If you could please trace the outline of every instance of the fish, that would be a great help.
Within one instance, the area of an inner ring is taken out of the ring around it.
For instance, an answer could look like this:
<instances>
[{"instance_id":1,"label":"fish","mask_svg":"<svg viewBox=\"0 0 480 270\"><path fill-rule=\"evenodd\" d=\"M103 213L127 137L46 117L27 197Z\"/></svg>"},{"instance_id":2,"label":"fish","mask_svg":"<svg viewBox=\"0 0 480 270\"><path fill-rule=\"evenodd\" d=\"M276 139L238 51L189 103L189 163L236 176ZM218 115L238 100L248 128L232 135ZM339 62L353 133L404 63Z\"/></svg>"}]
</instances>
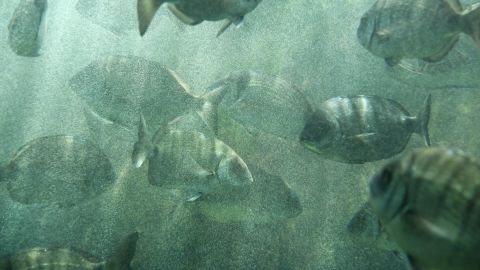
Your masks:
<instances>
[{"instance_id":1,"label":"fish","mask_svg":"<svg viewBox=\"0 0 480 270\"><path fill-rule=\"evenodd\" d=\"M361 45L373 54L385 59L386 63L391 66L398 64L402 58L417 58L429 62L437 62L445 58L457 42L461 33L468 34L479 47L480 45L480 3L473 4L464 9L458 0L378 0L362 17L357 32L357 36Z\"/></svg>"},{"instance_id":2,"label":"fish","mask_svg":"<svg viewBox=\"0 0 480 270\"><path fill-rule=\"evenodd\" d=\"M185 192L185 201L194 201L206 194L228 192L243 188L254 181L247 165L239 155L230 147L210 134L206 134L193 129L159 128L151 140L150 138L145 120L141 114L139 123L138 140L134 145L132 153L132 162L137 169L148 160L148 172L149 182L153 185L169 189L179 189Z\"/></svg>"},{"instance_id":3,"label":"fish","mask_svg":"<svg viewBox=\"0 0 480 270\"><path fill-rule=\"evenodd\" d=\"M240 70L231 72L221 79L211 84L207 89L207 93L211 91L223 91L223 96L218 102L218 111L219 117L228 117L238 122L252 134L265 133L296 142L312 110L311 106L305 95L297 86L278 76L274 76L250 70Z\"/></svg>"},{"instance_id":4,"label":"fish","mask_svg":"<svg viewBox=\"0 0 480 270\"><path fill-rule=\"evenodd\" d=\"M477 211L480 204L480 161L462 151L454 149L433 147L414 150L385 165L379 172L372 177L369 185L372 208L390 236L408 256L413 269L418 270L430 269L441 270L469 270L478 269L480 262L478 255L480 221Z\"/></svg>"},{"instance_id":5,"label":"fish","mask_svg":"<svg viewBox=\"0 0 480 270\"><path fill-rule=\"evenodd\" d=\"M20 250L4 258L0 259L0 269L11 270L38 270L42 269L63 270L72 270L76 269L89 270L126 270L130 269L130 263L135 254L138 237L138 231L129 235L118 244L112 255L108 259L104 261L85 252L66 247L58 248L53 248L37 247Z\"/></svg>"},{"instance_id":6,"label":"fish","mask_svg":"<svg viewBox=\"0 0 480 270\"><path fill-rule=\"evenodd\" d=\"M194 207L203 215L214 221L222 223L232 223L263 224L274 223L295 218L299 216L303 211L303 207L299 196L290 186L283 177L269 173L252 163L249 168L255 181L240 192L217 194L211 194L201 198Z\"/></svg>"},{"instance_id":7,"label":"fish","mask_svg":"<svg viewBox=\"0 0 480 270\"><path fill-rule=\"evenodd\" d=\"M65 135L55 135L51 136L41 137L28 142L17 150L12 159L2 169L2 179L7 182L7 187L11 200L27 205L35 204L50 205L56 205L62 207L72 207L82 202L90 200L107 191L114 184L116 177L112 165L106 155L94 143L81 137Z\"/></svg>"},{"instance_id":8,"label":"fish","mask_svg":"<svg viewBox=\"0 0 480 270\"><path fill-rule=\"evenodd\" d=\"M41 31L41 24L47 8L47 0L22 0L16 8L8 25L8 43L13 52L20 56L29 57L35 57L39 56L39 51L42 42Z\"/></svg>"},{"instance_id":9,"label":"fish","mask_svg":"<svg viewBox=\"0 0 480 270\"><path fill-rule=\"evenodd\" d=\"M424 102L424 106L416 116L411 116L402 105L393 100L378 96L366 96L362 95L346 97L334 97L321 104L312 114L307 121L300 136L300 142L305 148L326 158L345 163L359 164L388 158L399 153L404 150L410 138L412 133L419 133L423 138L426 146L430 145L428 128L431 106L431 96L429 93Z\"/></svg>"},{"instance_id":10,"label":"fish","mask_svg":"<svg viewBox=\"0 0 480 270\"><path fill-rule=\"evenodd\" d=\"M105 136L110 138L115 136L119 129L135 132L138 126L138 115L142 113L147 122L153 126L164 126L177 117L193 110L202 111L203 107L219 103L224 93L222 89L217 89L201 95L196 94L188 84L173 70L157 62L134 56L110 56L103 59L94 61L74 75L68 82L68 88L85 103L85 115L92 120L88 127L95 133L95 137L100 137L98 133L103 129L97 126L103 127L108 126L116 130Z\"/></svg>"},{"instance_id":11,"label":"fish","mask_svg":"<svg viewBox=\"0 0 480 270\"><path fill-rule=\"evenodd\" d=\"M221 27L217 34L217 38L232 24L239 26L243 21L245 15L255 9L261 0L137 0L137 15L140 35L143 36L146 32L158 9L166 2L169 9L179 20L188 25L196 25L204 21L211 21L226 20L225 24Z\"/></svg>"}]
</instances>

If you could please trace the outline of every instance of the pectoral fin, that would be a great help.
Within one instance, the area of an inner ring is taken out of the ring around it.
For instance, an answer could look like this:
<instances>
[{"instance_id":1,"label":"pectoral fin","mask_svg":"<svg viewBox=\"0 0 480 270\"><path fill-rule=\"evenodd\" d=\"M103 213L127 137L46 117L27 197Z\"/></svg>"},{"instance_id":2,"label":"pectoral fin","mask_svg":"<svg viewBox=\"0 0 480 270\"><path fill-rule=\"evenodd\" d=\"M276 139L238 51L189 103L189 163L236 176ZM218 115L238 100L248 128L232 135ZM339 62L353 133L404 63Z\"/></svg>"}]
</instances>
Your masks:
<instances>
[{"instance_id":1,"label":"pectoral fin","mask_svg":"<svg viewBox=\"0 0 480 270\"><path fill-rule=\"evenodd\" d=\"M361 133L363 134L359 134L352 136L350 136L346 138L348 141L359 142L365 144L370 144L375 140L376 140L379 135L378 133Z\"/></svg>"}]
</instances>

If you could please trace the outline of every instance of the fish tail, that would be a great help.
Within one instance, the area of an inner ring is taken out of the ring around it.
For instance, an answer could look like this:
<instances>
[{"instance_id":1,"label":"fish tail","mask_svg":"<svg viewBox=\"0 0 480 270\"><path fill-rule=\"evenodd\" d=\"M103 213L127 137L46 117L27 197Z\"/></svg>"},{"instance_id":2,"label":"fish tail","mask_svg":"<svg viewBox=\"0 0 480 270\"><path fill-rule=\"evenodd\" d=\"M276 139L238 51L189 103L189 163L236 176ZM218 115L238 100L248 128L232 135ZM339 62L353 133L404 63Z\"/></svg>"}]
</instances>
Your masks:
<instances>
[{"instance_id":1,"label":"fish tail","mask_svg":"<svg viewBox=\"0 0 480 270\"><path fill-rule=\"evenodd\" d=\"M132 161L135 167L137 168L141 167L144 162L153 150L153 146L149 139L145 119L141 113L138 129L138 141L134 145L132 153Z\"/></svg>"},{"instance_id":2,"label":"fish tail","mask_svg":"<svg viewBox=\"0 0 480 270\"><path fill-rule=\"evenodd\" d=\"M138 0L137 3L137 14L139 26L140 35L143 36L147 30L155 14L158 9L166 0Z\"/></svg>"},{"instance_id":3,"label":"fish tail","mask_svg":"<svg viewBox=\"0 0 480 270\"><path fill-rule=\"evenodd\" d=\"M476 3L476 4L471 5L465 9L462 13L461 18L461 27L463 31L471 37L476 44L480 47L480 3Z\"/></svg>"},{"instance_id":4,"label":"fish tail","mask_svg":"<svg viewBox=\"0 0 480 270\"><path fill-rule=\"evenodd\" d=\"M105 269L112 270L125 270L130 269L130 264L135 254L136 249L136 245L139 237L139 232L135 232L130 234L120 242L107 262Z\"/></svg>"},{"instance_id":5,"label":"fish tail","mask_svg":"<svg viewBox=\"0 0 480 270\"><path fill-rule=\"evenodd\" d=\"M431 94L429 94L425 99L423 108L420 111L417 116L417 128L416 132L421 135L424 139L425 145L429 147L430 145L430 140L428 128L429 121L431 108Z\"/></svg>"}]
</instances>

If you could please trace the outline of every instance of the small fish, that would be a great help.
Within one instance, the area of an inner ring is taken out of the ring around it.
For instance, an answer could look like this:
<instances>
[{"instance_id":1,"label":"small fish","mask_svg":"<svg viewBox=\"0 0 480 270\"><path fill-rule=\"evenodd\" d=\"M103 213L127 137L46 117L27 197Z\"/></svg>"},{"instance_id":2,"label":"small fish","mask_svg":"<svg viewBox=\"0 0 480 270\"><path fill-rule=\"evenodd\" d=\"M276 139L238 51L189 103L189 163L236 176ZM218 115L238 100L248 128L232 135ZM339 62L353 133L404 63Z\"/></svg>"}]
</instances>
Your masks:
<instances>
[{"instance_id":1,"label":"small fish","mask_svg":"<svg viewBox=\"0 0 480 270\"><path fill-rule=\"evenodd\" d=\"M135 254L136 247L136 243L138 239L138 233L136 232L129 235L119 243L112 255L108 260L104 261L90 255L83 251L79 251L69 248L43 248L39 247L21 250L8 257L0 259L0 269L11 270L40 270L44 269L59 270L126 270L130 269L130 263Z\"/></svg>"},{"instance_id":2,"label":"small fish","mask_svg":"<svg viewBox=\"0 0 480 270\"><path fill-rule=\"evenodd\" d=\"M377 96L361 96L335 97L321 104L318 110L314 111L307 121L301 134L300 141L306 148L327 158L346 163L363 163L388 158L404 150L413 132L417 133L423 136L426 146L430 145L428 127L431 104L431 94L425 99L424 106L414 118L400 104L393 100Z\"/></svg>"},{"instance_id":3,"label":"small fish","mask_svg":"<svg viewBox=\"0 0 480 270\"><path fill-rule=\"evenodd\" d=\"M462 32L470 35L476 44L480 47L480 2L464 9L458 0L378 0L362 17L357 33L361 45L374 54L385 59L386 63L392 66L397 64L403 58L417 58L429 62L436 62L442 60L456 44Z\"/></svg>"},{"instance_id":4,"label":"small fish","mask_svg":"<svg viewBox=\"0 0 480 270\"><path fill-rule=\"evenodd\" d=\"M255 9L261 0L137 0L137 10L140 34L143 36L154 17L156 12L161 5L167 2L169 10L182 22L189 25L195 25L200 23L205 20L210 21L216 21L226 19L225 23L217 34L217 37L223 33L231 24L240 25L243 21L245 15Z\"/></svg>"},{"instance_id":5,"label":"small fish","mask_svg":"<svg viewBox=\"0 0 480 270\"><path fill-rule=\"evenodd\" d=\"M382 170L373 177L370 183L370 200L374 211L390 236L407 254L415 270L433 269L438 270L478 270L480 265L480 258L477 253L480 245L480 220L478 211L480 203L480 161L459 151L441 148L428 148L414 151L403 155L398 159L384 166Z\"/></svg>"},{"instance_id":6,"label":"small fish","mask_svg":"<svg viewBox=\"0 0 480 270\"><path fill-rule=\"evenodd\" d=\"M38 138L27 143L18 150L10 161L3 169L2 178L7 182L7 186L11 199L24 204L54 204L65 207L72 206L101 194L111 187L115 180L115 174L108 158L95 144L79 137L59 135Z\"/></svg>"},{"instance_id":7,"label":"small fish","mask_svg":"<svg viewBox=\"0 0 480 270\"><path fill-rule=\"evenodd\" d=\"M210 134L206 134L195 130L171 129L159 129L150 141L145 121L141 115L139 125L138 140L134 145L132 159L134 166L138 168L147 160L149 180L151 184L168 188L185 190L187 195L186 201L193 201L205 194L228 191L233 189L240 188L253 182L253 178L247 166L240 156L230 147Z\"/></svg>"},{"instance_id":8,"label":"small fish","mask_svg":"<svg viewBox=\"0 0 480 270\"><path fill-rule=\"evenodd\" d=\"M9 35L8 42L11 49L19 56L34 57L39 56L38 52L41 46L40 26L42 22L44 14L47 8L47 0L22 0L16 8L8 26Z\"/></svg>"}]
</instances>

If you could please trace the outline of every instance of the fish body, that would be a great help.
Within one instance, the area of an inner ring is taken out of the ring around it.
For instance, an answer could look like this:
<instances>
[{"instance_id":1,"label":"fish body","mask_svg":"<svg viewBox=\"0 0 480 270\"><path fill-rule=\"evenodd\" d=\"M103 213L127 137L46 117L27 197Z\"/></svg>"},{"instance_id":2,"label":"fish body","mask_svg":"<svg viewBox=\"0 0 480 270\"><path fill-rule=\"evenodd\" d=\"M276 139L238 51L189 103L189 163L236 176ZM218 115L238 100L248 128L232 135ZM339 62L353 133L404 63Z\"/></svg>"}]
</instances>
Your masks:
<instances>
[{"instance_id":1,"label":"fish body","mask_svg":"<svg viewBox=\"0 0 480 270\"><path fill-rule=\"evenodd\" d=\"M22 0L15 10L8 26L9 35L8 42L11 49L19 56L34 57L39 55L38 51L39 51L41 44L41 39L39 34L41 22L42 22L43 16L47 8L47 0Z\"/></svg>"},{"instance_id":2,"label":"fish body","mask_svg":"<svg viewBox=\"0 0 480 270\"><path fill-rule=\"evenodd\" d=\"M388 164L370 181L370 199L372 203L372 207L391 238L407 253L414 269L459 270L472 270L480 269L480 258L477 253L480 246L480 220L478 212L480 208L480 162L458 151L439 148L428 148L411 152Z\"/></svg>"},{"instance_id":3,"label":"fish body","mask_svg":"<svg viewBox=\"0 0 480 270\"><path fill-rule=\"evenodd\" d=\"M463 32L469 34L479 46L480 44L480 5L474 5L467 9L463 8L458 0L378 0L362 17L357 33L360 44L375 55L384 58L389 65L395 65L403 58L418 58L430 62L437 62L445 57L459 39L459 34Z\"/></svg>"},{"instance_id":4,"label":"fish body","mask_svg":"<svg viewBox=\"0 0 480 270\"><path fill-rule=\"evenodd\" d=\"M210 134L206 134L192 129L158 129L151 142L148 139L145 122L141 116L139 131L139 141L135 144L132 159L136 167L140 167L148 158L148 170L149 180L151 184L169 189L180 189L186 192L187 200L194 200L205 194L224 192L245 186L253 182L253 178L247 166L240 156L230 147Z\"/></svg>"},{"instance_id":5,"label":"fish body","mask_svg":"<svg viewBox=\"0 0 480 270\"><path fill-rule=\"evenodd\" d=\"M2 170L2 178L7 181L7 188L12 199L23 204L54 204L64 207L69 207L94 198L107 191L113 184L116 178L110 161L106 155L92 142L76 136L57 135L37 138L20 147L9 162Z\"/></svg>"},{"instance_id":6,"label":"fish body","mask_svg":"<svg viewBox=\"0 0 480 270\"><path fill-rule=\"evenodd\" d=\"M109 259L105 261L90 255L85 252L76 250L69 248L44 248L38 247L21 250L8 257L0 260L0 269L11 270L125 270L130 269L130 262L134 255L138 238L138 233L132 233L122 241Z\"/></svg>"},{"instance_id":7,"label":"fish body","mask_svg":"<svg viewBox=\"0 0 480 270\"><path fill-rule=\"evenodd\" d=\"M227 23L221 28L217 35L218 36L229 27L232 23L236 25L240 24L243 20L244 16L255 9L261 0L137 0L137 10L140 34L143 36L151 22L157 10L162 4L167 3L170 10L177 18L186 24L195 25L200 23L205 20L208 21L216 21L226 19Z\"/></svg>"},{"instance_id":8,"label":"fish body","mask_svg":"<svg viewBox=\"0 0 480 270\"><path fill-rule=\"evenodd\" d=\"M426 98L424 107L417 116L411 116L400 104L393 100L377 96L361 96L335 97L321 104L318 110L314 111L307 121L300 137L300 142L308 149L333 160L348 163L361 163L388 158L402 151L406 146L413 131L421 134L425 140L425 144L429 146L428 124L431 99L430 95Z\"/></svg>"},{"instance_id":9,"label":"fish body","mask_svg":"<svg viewBox=\"0 0 480 270\"><path fill-rule=\"evenodd\" d=\"M254 134L259 132L271 134L278 137L295 141L297 140L311 111L311 107L304 94L294 85L279 77L260 73L249 70L234 71L222 79L210 85L209 90L224 91L224 95L218 103L218 111L219 117L228 117L235 120L247 129L250 133Z\"/></svg>"}]
</instances>

